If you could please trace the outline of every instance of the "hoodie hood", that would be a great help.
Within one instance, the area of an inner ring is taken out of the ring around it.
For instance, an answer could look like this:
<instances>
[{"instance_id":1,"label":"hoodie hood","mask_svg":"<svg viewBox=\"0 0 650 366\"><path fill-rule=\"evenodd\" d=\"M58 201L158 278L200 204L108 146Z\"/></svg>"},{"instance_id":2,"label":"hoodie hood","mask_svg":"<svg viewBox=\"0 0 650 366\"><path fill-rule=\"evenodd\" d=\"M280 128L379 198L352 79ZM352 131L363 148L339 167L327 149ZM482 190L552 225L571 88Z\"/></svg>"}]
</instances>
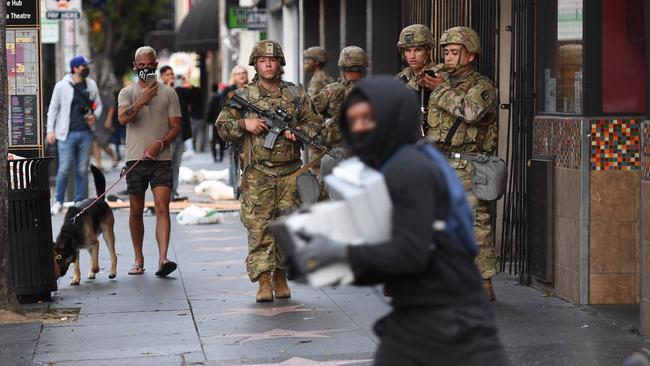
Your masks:
<instances>
[{"instance_id":1,"label":"hoodie hood","mask_svg":"<svg viewBox=\"0 0 650 366\"><path fill-rule=\"evenodd\" d=\"M405 86L403 82L391 76L378 76L364 79L358 82L344 102L341 111L340 126L343 138L348 148L365 163L375 168L379 168L403 145L416 143L419 133L419 104L415 94ZM361 139L354 136L350 133L346 115L349 99L355 93L359 93L369 99L373 109L376 125L375 129Z\"/></svg>"}]
</instances>

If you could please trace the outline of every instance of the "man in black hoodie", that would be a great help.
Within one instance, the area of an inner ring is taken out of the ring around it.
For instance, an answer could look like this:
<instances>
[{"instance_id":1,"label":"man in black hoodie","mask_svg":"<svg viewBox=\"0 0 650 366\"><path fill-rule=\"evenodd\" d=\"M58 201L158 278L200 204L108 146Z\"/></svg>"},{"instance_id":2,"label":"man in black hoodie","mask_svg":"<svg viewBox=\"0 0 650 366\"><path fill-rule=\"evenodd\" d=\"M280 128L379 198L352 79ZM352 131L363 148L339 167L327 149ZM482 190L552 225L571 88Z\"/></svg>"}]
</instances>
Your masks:
<instances>
[{"instance_id":1,"label":"man in black hoodie","mask_svg":"<svg viewBox=\"0 0 650 366\"><path fill-rule=\"evenodd\" d=\"M449 213L450 198L441 168L415 145L419 131L418 103L414 95L399 81L387 76L371 78L362 81L352 90L343 106L340 126L344 140L351 151L365 163L383 173L393 203L392 224L392 236L387 242L373 245L343 245L321 235L311 237L309 244L297 252L293 261L299 272L306 273L336 263L348 263L353 271L358 285L384 284L386 290L392 297L393 312L376 323L374 329L381 341L376 356L375 365L467 365L494 366L509 365L499 338L473 255L443 232L434 230L433 222L445 221Z\"/></svg>"}]
</instances>

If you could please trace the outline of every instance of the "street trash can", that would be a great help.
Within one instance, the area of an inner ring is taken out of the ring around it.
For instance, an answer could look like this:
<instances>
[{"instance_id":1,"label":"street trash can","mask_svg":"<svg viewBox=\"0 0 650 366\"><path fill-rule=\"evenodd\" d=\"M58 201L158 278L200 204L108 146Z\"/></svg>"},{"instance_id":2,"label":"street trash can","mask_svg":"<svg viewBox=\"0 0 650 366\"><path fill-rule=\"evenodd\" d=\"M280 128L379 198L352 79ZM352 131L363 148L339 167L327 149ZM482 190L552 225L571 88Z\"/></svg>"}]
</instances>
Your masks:
<instances>
[{"instance_id":1,"label":"street trash can","mask_svg":"<svg viewBox=\"0 0 650 366\"><path fill-rule=\"evenodd\" d=\"M51 292L58 290L54 270L52 230L50 207L50 196L48 168L51 158L29 158L25 159L8 160L8 222L9 256L13 284L16 294L21 302L29 302L41 300L51 301Z\"/></svg>"}]
</instances>

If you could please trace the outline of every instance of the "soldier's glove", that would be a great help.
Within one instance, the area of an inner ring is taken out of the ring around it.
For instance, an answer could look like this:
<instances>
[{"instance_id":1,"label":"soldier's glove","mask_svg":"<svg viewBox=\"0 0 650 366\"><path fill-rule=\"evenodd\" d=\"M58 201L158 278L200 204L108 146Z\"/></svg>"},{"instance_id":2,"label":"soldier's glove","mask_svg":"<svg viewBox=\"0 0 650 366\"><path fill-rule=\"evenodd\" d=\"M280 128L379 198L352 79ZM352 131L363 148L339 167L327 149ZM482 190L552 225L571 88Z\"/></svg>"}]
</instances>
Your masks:
<instances>
[{"instance_id":1,"label":"soldier's glove","mask_svg":"<svg viewBox=\"0 0 650 366\"><path fill-rule=\"evenodd\" d=\"M303 239L309 243L294 253L293 263L301 274L307 274L336 263L345 263L348 261L347 250L347 245L331 239L329 237L320 234L312 235L302 232L297 234Z\"/></svg>"}]
</instances>

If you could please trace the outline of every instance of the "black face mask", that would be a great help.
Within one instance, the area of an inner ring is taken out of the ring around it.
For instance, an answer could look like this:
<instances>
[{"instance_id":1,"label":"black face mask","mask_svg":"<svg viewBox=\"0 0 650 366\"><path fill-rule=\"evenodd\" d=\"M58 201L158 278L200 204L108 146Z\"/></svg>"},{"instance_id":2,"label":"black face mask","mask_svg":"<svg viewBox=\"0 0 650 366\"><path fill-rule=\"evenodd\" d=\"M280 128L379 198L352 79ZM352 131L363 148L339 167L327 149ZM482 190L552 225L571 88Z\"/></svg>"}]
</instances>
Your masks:
<instances>
[{"instance_id":1,"label":"black face mask","mask_svg":"<svg viewBox=\"0 0 650 366\"><path fill-rule=\"evenodd\" d=\"M139 79L146 82L146 75L148 74L155 73L157 69L155 68L149 69L151 68L143 68L139 69L136 69L137 74Z\"/></svg>"},{"instance_id":2,"label":"black face mask","mask_svg":"<svg viewBox=\"0 0 650 366\"><path fill-rule=\"evenodd\" d=\"M82 70L80 75L81 77L86 78L88 77L90 73L90 69L87 67L83 70Z\"/></svg>"},{"instance_id":3,"label":"black face mask","mask_svg":"<svg viewBox=\"0 0 650 366\"><path fill-rule=\"evenodd\" d=\"M375 167L375 162L377 155L376 147L373 146L374 130L370 130L370 131L350 133L349 138L349 143L350 147L354 153L356 155L366 164Z\"/></svg>"}]
</instances>

